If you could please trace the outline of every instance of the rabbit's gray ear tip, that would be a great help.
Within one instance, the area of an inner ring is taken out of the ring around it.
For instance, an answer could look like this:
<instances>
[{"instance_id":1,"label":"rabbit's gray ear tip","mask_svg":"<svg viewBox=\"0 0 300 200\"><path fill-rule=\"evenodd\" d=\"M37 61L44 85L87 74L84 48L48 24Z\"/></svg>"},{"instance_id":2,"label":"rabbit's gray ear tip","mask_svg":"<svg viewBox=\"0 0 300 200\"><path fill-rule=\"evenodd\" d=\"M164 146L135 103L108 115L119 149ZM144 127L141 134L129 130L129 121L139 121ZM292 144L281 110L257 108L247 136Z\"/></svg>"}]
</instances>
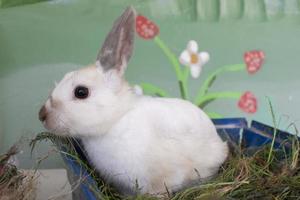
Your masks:
<instances>
[{"instance_id":1,"label":"rabbit's gray ear tip","mask_svg":"<svg viewBox=\"0 0 300 200\"><path fill-rule=\"evenodd\" d=\"M125 11L125 13L132 14L134 16L138 15L137 14L137 12L133 6L128 6Z\"/></svg>"}]
</instances>

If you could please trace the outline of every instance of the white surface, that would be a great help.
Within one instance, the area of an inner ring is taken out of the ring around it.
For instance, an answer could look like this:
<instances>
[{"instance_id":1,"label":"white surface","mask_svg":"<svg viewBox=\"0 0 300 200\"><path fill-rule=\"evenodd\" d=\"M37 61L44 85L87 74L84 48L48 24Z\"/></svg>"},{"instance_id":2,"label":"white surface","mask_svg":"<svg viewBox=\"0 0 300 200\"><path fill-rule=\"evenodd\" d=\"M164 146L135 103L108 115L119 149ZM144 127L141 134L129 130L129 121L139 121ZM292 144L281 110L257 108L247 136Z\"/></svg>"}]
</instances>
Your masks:
<instances>
[{"instance_id":1,"label":"white surface","mask_svg":"<svg viewBox=\"0 0 300 200\"><path fill-rule=\"evenodd\" d=\"M66 169L48 169L46 170L39 170L37 173L38 178L37 191L37 196L36 200L61 200L72 200L72 194L71 187L68 181Z\"/></svg>"}]
</instances>

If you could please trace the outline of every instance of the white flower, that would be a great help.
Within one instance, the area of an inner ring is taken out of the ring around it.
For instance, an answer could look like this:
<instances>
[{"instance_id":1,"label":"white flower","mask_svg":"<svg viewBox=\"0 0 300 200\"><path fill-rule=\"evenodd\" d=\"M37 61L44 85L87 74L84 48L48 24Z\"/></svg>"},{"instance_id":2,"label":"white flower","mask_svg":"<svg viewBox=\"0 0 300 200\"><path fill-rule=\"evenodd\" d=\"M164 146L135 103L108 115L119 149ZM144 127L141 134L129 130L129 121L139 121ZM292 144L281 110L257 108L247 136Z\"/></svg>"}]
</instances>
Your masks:
<instances>
[{"instance_id":1,"label":"white flower","mask_svg":"<svg viewBox=\"0 0 300 200\"><path fill-rule=\"evenodd\" d=\"M189 40L187 47L181 54L179 58L180 63L188 67L190 67L191 76L194 78L198 78L201 72L202 66L208 62L209 60L209 54L206 52L198 52L198 45L196 41L192 40L190 42Z\"/></svg>"},{"instance_id":2,"label":"white flower","mask_svg":"<svg viewBox=\"0 0 300 200\"><path fill-rule=\"evenodd\" d=\"M133 90L135 94L139 96L143 95L143 91L142 87L138 85L134 85Z\"/></svg>"}]
</instances>

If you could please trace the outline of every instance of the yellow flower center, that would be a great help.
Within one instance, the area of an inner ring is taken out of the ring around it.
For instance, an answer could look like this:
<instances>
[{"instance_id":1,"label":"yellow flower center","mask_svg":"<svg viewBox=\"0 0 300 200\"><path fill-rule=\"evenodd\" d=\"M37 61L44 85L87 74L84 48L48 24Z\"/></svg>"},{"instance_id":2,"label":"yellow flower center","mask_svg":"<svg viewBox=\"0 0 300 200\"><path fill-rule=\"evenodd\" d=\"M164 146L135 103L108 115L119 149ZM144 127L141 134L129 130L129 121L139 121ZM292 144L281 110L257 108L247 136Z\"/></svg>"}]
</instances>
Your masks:
<instances>
[{"instance_id":1,"label":"yellow flower center","mask_svg":"<svg viewBox=\"0 0 300 200\"><path fill-rule=\"evenodd\" d=\"M194 64L198 63L198 59L199 59L197 54L191 54L191 63Z\"/></svg>"}]
</instances>

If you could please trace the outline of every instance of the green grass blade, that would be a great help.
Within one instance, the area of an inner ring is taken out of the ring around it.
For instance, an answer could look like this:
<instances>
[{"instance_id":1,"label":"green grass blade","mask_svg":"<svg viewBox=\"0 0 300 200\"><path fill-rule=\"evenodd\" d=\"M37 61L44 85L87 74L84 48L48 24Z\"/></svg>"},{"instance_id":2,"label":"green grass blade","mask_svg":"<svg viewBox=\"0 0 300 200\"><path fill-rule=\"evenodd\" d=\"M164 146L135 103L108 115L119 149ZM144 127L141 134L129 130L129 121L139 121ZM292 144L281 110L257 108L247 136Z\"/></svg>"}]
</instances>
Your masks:
<instances>
[{"instance_id":1,"label":"green grass blade","mask_svg":"<svg viewBox=\"0 0 300 200\"><path fill-rule=\"evenodd\" d=\"M274 111L273 106L270 99L267 97L268 102L272 118L274 129L273 136L270 149L268 156L267 163L271 163L269 162L271 161L274 147L275 141L277 134L277 124L275 115Z\"/></svg>"}]
</instances>

